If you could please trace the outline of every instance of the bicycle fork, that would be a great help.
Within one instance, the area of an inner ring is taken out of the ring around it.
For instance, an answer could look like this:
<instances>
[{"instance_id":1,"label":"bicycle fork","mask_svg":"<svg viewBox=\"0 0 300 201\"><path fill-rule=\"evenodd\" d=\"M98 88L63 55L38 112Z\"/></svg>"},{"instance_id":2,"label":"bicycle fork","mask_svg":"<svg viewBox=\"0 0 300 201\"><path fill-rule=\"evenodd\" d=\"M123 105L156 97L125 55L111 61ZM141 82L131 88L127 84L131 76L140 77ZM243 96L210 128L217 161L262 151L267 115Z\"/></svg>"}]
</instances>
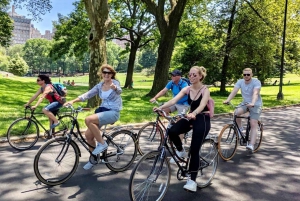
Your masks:
<instances>
[{"instance_id":1,"label":"bicycle fork","mask_svg":"<svg viewBox=\"0 0 300 201\"><path fill-rule=\"evenodd\" d=\"M60 163L63 159L65 156L67 152L72 139L69 137L67 137L61 150L57 157L56 156L55 163L56 161L59 165Z\"/></svg>"}]
</instances>

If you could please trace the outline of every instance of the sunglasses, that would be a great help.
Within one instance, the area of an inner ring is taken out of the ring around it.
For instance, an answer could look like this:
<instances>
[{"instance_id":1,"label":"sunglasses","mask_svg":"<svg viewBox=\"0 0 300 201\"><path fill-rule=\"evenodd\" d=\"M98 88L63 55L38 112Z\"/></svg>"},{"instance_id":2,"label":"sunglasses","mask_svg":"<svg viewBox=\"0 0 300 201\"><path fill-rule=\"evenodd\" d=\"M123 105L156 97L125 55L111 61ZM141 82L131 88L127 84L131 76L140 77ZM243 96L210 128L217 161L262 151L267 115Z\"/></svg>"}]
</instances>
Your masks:
<instances>
[{"instance_id":1,"label":"sunglasses","mask_svg":"<svg viewBox=\"0 0 300 201\"><path fill-rule=\"evenodd\" d=\"M37 82L42 81L39 79L37 79Z\"/></svg>"},{"instance_id":2,"label":"sunglasses","mask_svg":"<svg viewBox=\"0 0 300 201\"><path fill-rule=\"evenodd\" d=\"M243 74L243 76L250 76L250 74Z\"/></svg>"},{"instance_id":3,"label":"sunglasses","mask_svg":"<svg viewBox=\"0 0 300 201\"><path fill-rule=\"evenodd\" d=\"M190 76L188 77L196 77L198 75L194 73L192 73L188 75Z\"/></svg>"},{"instance_id":4,"label":"sunglasses","mask_svg":"<svg viewBox=\"0 0 300 201\"><path fill-rule=\"evenodd\" d=\"M102 71L103 74L109 74L109 75L114 73L112 72L106 71Z\"/></svg>"},{"instance_id":5,"label":"sunglasses","mask_svg":"<svg viewBox=\"0 0 300 201\"><path fill-rule=\"evenodd\" d=\"M172 75L171 73L171 77L175 77L179 75Z\"/></svg>"}]
</instances>

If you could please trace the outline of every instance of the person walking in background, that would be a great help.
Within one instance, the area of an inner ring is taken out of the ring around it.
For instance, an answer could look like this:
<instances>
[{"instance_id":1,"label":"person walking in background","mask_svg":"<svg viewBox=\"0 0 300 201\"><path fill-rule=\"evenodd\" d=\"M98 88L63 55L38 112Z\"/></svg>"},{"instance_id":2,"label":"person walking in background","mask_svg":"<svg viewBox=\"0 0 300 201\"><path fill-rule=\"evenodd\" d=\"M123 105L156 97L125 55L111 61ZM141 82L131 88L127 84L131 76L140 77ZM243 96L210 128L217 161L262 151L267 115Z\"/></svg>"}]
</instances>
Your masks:
<instances>
[{"instance_id":1,"label":"person walking in background","mask_svg":"<svg viewBox=\"0 0 300 201\"><path fill-rule=\"evenodd\" d=\"M253 151L255 143L256 142L258 121L260 117L262 109L262 99L260 93L261 87L261 83L257 78L253 78L252 68L245 68L243 71L243 79L239 79L235 85L233 90L228 97L223 103L225 104L229 102L233 99L239 90L240 88L243 100L242 104L248 104L238 108L235 112L235 115L241 115L249 111L250 115L250 124L251 128L250 135L250 142L246 147L247 150ZM236 120L239 127L242 131L241 121L241 118L237 118Z\"/></svg>"},{"instance_id":2,"label":"person walking in background","mask_svg":"<svg viewBox=\"0 0 300 201\"><path fill-rule=\"evenodd\" d=\"M172 91L173 97L175 97L184 87L188 86L188 83L185 81L181 79L181 73L179 70L175 69L174 71L169 74L172 76L172 80L166 85L164 89L163 89L158 93L151 99L150 98L150 102L154 102L160 97L164 95L167 91L171 89ZM178 114L186 113L188 111L189 107L188 101L188 96L186 95L180 99L173 105L169 106L168 108L164 108L164 111L168 114L177 110Z\"/></svg>"},{"instance_id":3,"label":"person walking in background","mask_svg":"<svg viewBox=\"0 0 300 201\"><path fill-rule=\"evenodd\" d=\"M50 128L51 130L57 126L58 126L60 122L58 120L55 116L57 112L63 105L63 101L62 99L54 88L51 81L50 77L46 75L38 75L37 79L37 83L40 87L37 91L31 98L24 106L26 107L30 105L39 95L41 95L40 97L34 106L31 106L32 109L36 109L39 105L44 99L45 98L49 100L49 104L45 107L42 110L45 115L49 118L50 124Z\"/></svg>"},{"instance_id":4,"label":"person walking in background","mask_svg":"<svg viewBox=\"0 0 300 201\"><path fill-rule=\"evenodd\" d=\"M88 128L85 133L85 136L88 143L96 148L93 150L91 150L94 155L96 155L102 152L108 148L108 144L103 139L99 129L104 125L109 124L115 123L120 117L120 111L122 108L122 100L121 96L122 90L119 81L116 80L116 72L113 67L107 64L101 66L98 74L101 78L101 82L92 88L92 89L73 100L66 102L64 105L72 104L76 102L84 101L93 97L97 94L102 99L100 107L94 112L97 114L93 114L86 117L85 123ZM92 163L88 162L83 168L87 170L93 167ZM95 138L97 142L96 145Z\"/></svg>"}]
</instances>

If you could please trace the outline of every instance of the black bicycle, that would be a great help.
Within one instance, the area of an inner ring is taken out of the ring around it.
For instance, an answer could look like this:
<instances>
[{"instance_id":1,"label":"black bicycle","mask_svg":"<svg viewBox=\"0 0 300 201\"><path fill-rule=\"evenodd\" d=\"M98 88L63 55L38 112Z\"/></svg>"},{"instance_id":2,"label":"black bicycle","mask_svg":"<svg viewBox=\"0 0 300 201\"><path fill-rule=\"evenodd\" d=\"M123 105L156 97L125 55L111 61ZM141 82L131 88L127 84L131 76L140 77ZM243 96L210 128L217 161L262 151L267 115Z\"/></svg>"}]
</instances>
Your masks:
<instances>
[{"instance_id":1,"label":"black bicycle","mask_svg":"<svg viewBox=\"0 0 300 201\"><path fill-rule=\"evenodd\" d=\"M44 131L44 136L47 140L53 136L58 136L63 135L69 130L71 125L71 121L73 118L72 114L65 114L58 111L57 116L60 123L58 126L51 130L44 127L41 122L37 119L35 115L44 115L44 113L36 113L30 106L26 106L24 114L25 113L24 117L16 119L9 127L7 133L7 139L11 147L15 149L20 151L29 149L36 144L40 136L40 126Z\"/></svg>"},{"instance_id":2,"label":"black bicycle","mask_svg":"<svg viewBox=\"0 0 300 201\"><path fill-rule=\"evenodd\" d=\"M172 142L170 148L167 142L168 140L168 131L177 120L178 118L182 118L184 115L177 115L173 117L167 115L166 117L169 121L169 123L164 136L163 144L158 150L149 152L142 156L135 166L130 176L129 193L131 200L162 200L166 193L170 182L171 172L169 161L167 157L167 152L171 155L178 167L177 176L178 181L190 176L188 170L190 158L190 152L187 158L179 158L176 152ZM217 146L214 140L210 138L204 140L199 153L200 157L200 164L197 181L198 187L203 188L210 184L216 172L218 164L218 153ZM161 112L165 114L162 110L156 112Z\"/></svg>"},{"instance_id":3,"label":"black bicycle","mask_svg":"<svg viewBox=\"0 0 300 201\"><path fill-rule=\"evenodd\" d=\"M117 172L124 171L129 168L134 161L137 154L136 135L130 130L125 129L122 127L116 127L107 134L105 128L101 136L105 137L108 145L108 149L97 155L93 155L89 148L95 148L84 139L80 131L77 119L78 113L82 111L83 109L79 107L76 111L72 106L66 106L71 108L74 113L74 116L71 127L64 137L55 138L48 141L40 148L35 157L34 162L34 171L37 178L44 184L52 186L61 184L70 179L77 169L81 152L75 140L81 143L86 150L90 153L89 161L93 164L104 163L111 170Z\"/></svg>"},{"instance_id":4,"label":"black bicycle","mask_svg":"<svg viewBox=\"0 0 300 201\"><path fill-rule=\"evenodd\" d=\"M234 114L232 116L232 123L228 124L225 125L221 131L218 138L218 144L219 154L222 159L226 161L231 159L234 155L235 154L237 149L238 143L239 142L241 146L245 146L249 143L250 139L250 132L251 128L250 123L250 117L249 115L245 116L238 116ZM261 145L263 133L263 125L259 120L258 123L258 128L257 133L256 142L253 148L253 152L257 152ZM237 124L236 119L239 118L246 119L247 122L246 127L245 133L241 131L241 130ZM227 103L232 106L235 110L240 107L246 105L246 103L235 106L231 103Z\"/></svg>"}]
</instances>

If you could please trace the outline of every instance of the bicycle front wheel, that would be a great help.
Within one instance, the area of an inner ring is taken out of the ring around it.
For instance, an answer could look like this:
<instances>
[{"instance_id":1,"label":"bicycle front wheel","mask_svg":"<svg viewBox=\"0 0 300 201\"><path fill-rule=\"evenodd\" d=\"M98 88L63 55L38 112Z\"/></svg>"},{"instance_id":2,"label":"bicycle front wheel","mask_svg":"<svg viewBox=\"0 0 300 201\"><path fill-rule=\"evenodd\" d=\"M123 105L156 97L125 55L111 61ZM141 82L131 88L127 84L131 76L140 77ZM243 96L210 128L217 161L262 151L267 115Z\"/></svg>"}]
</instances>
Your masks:
<instances>
[{"instance_id":1,"label":"bicycle front wheel","mask_svg":"<svg viewBox=\"0 0 300 201\"><path fill-rule=\"evenodd\" d=\"M158 201L163 200L168 188L170 181L170 166L168 161L166 157L161 157L161 151L153 151L143 155L135 166L132 172L130 177L129 190L130 197L132 201L141 200L150 200L154 200Z\"/></svg>"},{"instance_id":2,"label":"bicycle front wheel","mask_svg":"<svg viewBox=\"0 0 300 201\"><path fill-rule=\"evenodd\" d=\"M47 185L53 186L61 184L70 179L75 172L78 166L80 153L79 149L76 143L72 140L68 143L66 137L59 138L54 138L46 142L39 150L34 159L34 171L37 178L43 183Z\"/></svg>"},{"instance_id":3,"label":"bicycle front wheel","mask_svg":"<svg viewBox=\"0 0 300 201\"><path fill-rule=\"evenodd\" d=\"M157 151L160 146L162 145L164 136L161 127L155 122L149 122L140 129L138 133L138 150L141 156L148 152L153 151Z\"/></svg>"},{"instance_id":4,"label":"bicycle front wheel","mask_svg":"<svg viewBox=\"0 0 300 201\"><path fill-rule=\"evenodd\" d=\"M59 120L60 124L56 127L55 126L55 130L53 134L53 135L61 137L61 136L65 136L66 133L71 129L74 119L75 118L71 115L63 115L65 116L60 116L58 120ZM75 132L75 128L73 131Z\"/></svg>"},{"instance_id":5,"label":"bicycle front wheel","mask_svg":"<svg viewBox=\"0 0 300 201\"><path fill-rule=\"evenodd\" d=\"M259 149L262 141L263 133L263 125L259 120L258 122L258 128L257 132L256 143L255 143L253 152L257 152Z\"/></svg>"},{"instance_id":6,"label":"bicycle front wheel","mask_svg":"<svg viewBox=\"0 0 300 201\"><path fill-rule=\"evenodd\" d=\"M197 183L198 187L203 188L208 186L211 182L216 172L218 164L218 150L214 140L210 139L206 139L202 145L199 153L200 157L201 165L205 165L204 166L199 168Z\"/></svg>"},{"instance_id":7,"label":"bicycle front wheel","mask_svg":"<svg viewBox=\"0 0 300 201\"><path fill-rule=\"evenodd\" d=\"M38 141L39 135L39 128L36 122L30 119L25 118L22 118L15 120L10 126L7 132L7 138L10 145L12 147L17 150L26 150L32 147Z\"/></svg>"},{"instance_id":8,"label":"bicycle front wheel","mask_svg":"<svg viewBox=\"0 0 300 201\"><path fill-rule=\"evenodd\" d=\"M123 171L127 169L131 166L135 159L137 154L137 146L136 139L132 132L131 132L127 130L121 130L115 132L111 134L111 137L107 141L108 145L109 145L107 150L103 153L105 163L108 168L113 171L118 172Z\"/></svg>"},{"instance_id":9,"label":"bicycle front wheel","mask_svg":"<svg viewBox=\"0 0 300 201\"><path fill-rule=\"evenodd\" d=\"M226 161L231 159L234 155L236 151L238 142L237 132L235 128L232 124L228 124L224 126L219 135L218 140L218 146L219 154L222 159Z\"/></svg>"}]
</instances>

